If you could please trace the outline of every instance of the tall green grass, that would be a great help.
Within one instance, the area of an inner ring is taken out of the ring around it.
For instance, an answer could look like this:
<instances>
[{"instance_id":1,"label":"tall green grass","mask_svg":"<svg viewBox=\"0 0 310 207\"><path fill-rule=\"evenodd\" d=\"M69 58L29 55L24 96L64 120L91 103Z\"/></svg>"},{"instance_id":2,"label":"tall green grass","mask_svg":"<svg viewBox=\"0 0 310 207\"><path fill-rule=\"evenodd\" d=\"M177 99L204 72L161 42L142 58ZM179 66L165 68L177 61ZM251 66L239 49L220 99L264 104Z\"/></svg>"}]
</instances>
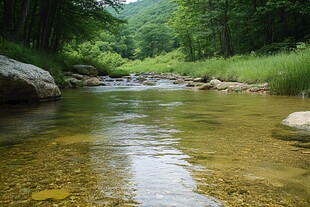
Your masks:
<instances>
[{"instance_id":1,"label":"tall green grass","mask_svg":"<svg viewBox=\"0 0 310 207\"><path fill-rule=\"evenodd\" d=\"M284 57L280 59L275 60L274 64L270 73L270 86L273 93L281 95L297 95L301 93L306 93L310 96L310 50L307 51L289 54Z\"/></svg>"},{"instance_id":2,"label":"tall green grass","mask_svg":"<svg viewBox=\"0 0 310 207\"><path fill-rule=\"evenodd\" d=\"M151 59L150 58L143 61L136 61L130 62L119 68L132 72L144 72L148 71L159 72L171 72L183 75L189 75L193 77L212 78L217 78L224 81L236 81L249 83L253 84L267 82L270 84L270 89L273 94L284 95L296 95L310 89L310 49L296 52L279 54L271 56L258 56L254 55L236 56L226 60L221 58L214 58L199 62L187 62L183 61L182 55L177 51Z\"/></svg>"}]
</instances>

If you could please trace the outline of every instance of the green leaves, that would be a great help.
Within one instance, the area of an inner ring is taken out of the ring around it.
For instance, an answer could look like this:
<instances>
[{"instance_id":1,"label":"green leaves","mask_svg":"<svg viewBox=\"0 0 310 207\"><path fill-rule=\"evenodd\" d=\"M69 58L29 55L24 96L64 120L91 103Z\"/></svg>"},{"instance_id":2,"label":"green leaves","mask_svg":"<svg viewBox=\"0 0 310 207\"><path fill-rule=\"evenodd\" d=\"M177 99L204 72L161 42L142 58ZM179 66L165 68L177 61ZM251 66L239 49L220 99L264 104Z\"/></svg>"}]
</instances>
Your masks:
<instances>
[{"instance_id":1,"label":"green leaves","mask_svg":"<svg viewBox=\"0 0 310 207\"><path fill-rule=\"evenodd\" d=\"M289 38L294 46L297 41L306 41L310 33L309 21L310 17L310 1L280 0L264 0L260 1L246 0L201 0L197 1L183 0L174 0L178 5L178 10L174 12L171 24L175 31L181 46L182 50L186 55L188 60L194 61L204 59L218 54L227 57L236 53L247 53L258 50L261 48L268 48L268 45L275 45L279 46L276 52L292 48L287 46L287 41ZM266 51L268 53L274 51Z\"/></svg>"},{"instance_id":2,"label":"green leaves","mask_svg":"<svg viewBox=\"0 0 310 207\"><path fill-rule=\"evenodd\" d=\"M146 24L145 26L141 27L141 29L137 31L138 35L138 44L140 49L141 49L140 53L137 54L139 58L143 59L147 57L153 57L157 55L159 55L164 52L170 52L172 49L172 31L168 26L160 24Z\"/></svg>"}]
</instances>

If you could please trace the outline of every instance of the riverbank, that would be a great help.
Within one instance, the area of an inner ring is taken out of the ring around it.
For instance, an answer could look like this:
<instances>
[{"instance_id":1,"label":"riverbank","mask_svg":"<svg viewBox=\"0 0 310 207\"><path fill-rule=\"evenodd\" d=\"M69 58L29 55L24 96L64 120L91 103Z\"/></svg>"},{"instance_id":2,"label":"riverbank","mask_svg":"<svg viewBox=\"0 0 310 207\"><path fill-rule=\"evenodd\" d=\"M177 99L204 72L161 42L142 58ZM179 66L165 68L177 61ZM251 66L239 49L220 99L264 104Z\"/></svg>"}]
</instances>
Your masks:
<instances>
[{"instance_id":1,"label":"riverbank","mask_svg":"<svg viewBox=\"0 0 310 207\"><path fill-rule=\"evenodd\" d=\"M278 95L298 95L308 93L310 92L310 49L305 49L305 50L266 56L259 56L254 54L241 56L234 56L228 59L218 58L214 58L199 62L185 62L180 52L177 51L153 58L147 58L143 61L138 60L130 62L118 68L131 73L148 72L167 73L167 72L179 74L196 78L208 79L215 78L227 82L238 82L252 84L262 84L268 81L271 93Z\"/></svg>"},{"instance_id":2,"label":"riverbank","mask_svg":"<svg viewBox=\"0 0 310 207\"><path fill-rule=\"evenodd\" d=\"M115 78L127 77L129 73L137 73L154 72L158 74L165 73L172 73L184 76L189 76L194 79L199 78L204 82L217 79L223 82L232 82L245 83L248 85L261 86L267 83L271 94L282 95L298 95L309 96L310 92L310 49L306 49L292 52L266 56L251 55L235 56L228 59L218 58L213 58L199 62L185 62L182 54L178 51L173 52L153 58L147 58L143 61L137 60L131 61L116 69L107 68L107 67L94 60L77 59L58 54L50 54L7 41L1 40L0 43L1 54L22 62L32 64L50 72L54 78L57 85L61 87L75 87L84 86L83 82L72 79L67 80L65 76L71 76L74 64L79 64L92 65L102 73L107 74ZM97 79L95 83L90 82L84 85L100 85ZM232 91L239 91L239 86Z\"/></svg>"}]
</instances>

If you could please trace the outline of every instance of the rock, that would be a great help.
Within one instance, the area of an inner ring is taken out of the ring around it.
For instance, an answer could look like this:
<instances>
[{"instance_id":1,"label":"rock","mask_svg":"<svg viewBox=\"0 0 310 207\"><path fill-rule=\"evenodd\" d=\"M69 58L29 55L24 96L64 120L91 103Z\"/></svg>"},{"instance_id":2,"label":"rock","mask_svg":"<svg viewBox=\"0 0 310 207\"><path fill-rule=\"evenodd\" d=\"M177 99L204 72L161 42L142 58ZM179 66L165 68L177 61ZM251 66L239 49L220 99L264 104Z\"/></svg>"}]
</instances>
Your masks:
<instances>
[{"instance_id":1,"label":"rock","mask_svg":"<svg viewBox=\"0 0 310 207\"><path fill-rule=\"evenodd\" d=\"M138 76L136 80L140 82L146 81L147 80L146 77L142 76L139 76L139 78Z\"/></svg>"},{"instance_id":2,"label":"rock","mask_svg":"<svg viewBox=\"0 0 310 207\"><path fill-rule=\"evenodd\" d=\"M213 89L213 87L210 83L206 83L208 84L205 84L197 89L201 90L209 90Z\"/></svg>"},{"instance_id":3,"label":"rock","mask_svg":"<svg viewBox=\"0 0 310 207\"><path fill-rule=\"evenodd\" d=\"M297 112L290 114L287 118L282 121L282 123L288 126L301 129L310 130L310 111L306 111L302 112Z\"/></svg>"},{"instance_id":4,"label":"rock","mask_svg":"<svg viewBox=\"0 0 310 207\"><path fill-rule=\"evenodd\" d=\"M210 82L211 85L215 86L221 83L221 81L217 79L212 79Z\"/></svg>"},{"instance_id":5,"label":"rock","mask_svg":"<svg viewBox=\"0 0 310 207\"><path fill-rule=\"evenodd\" d=\"M94 77L88 79L84 82L85 86L98 86L102 85L102 83L98 78Z\"/></svg>"},{"instance_id":6,"label":"rock","mask_svg":"<svg viewBox=\"0 0 310 207\"><path fill-rule=\"evenodd\" d=\"M83 81L77 79L72 77L68 77L70 78L66 78L65 81L67 86L72 88L81 87L83 86Z\"/></svg>"},{"instance_id":7,"label":"rock","mask_svg":"<svg viewBox=\"0 0 310 207\"><path fill-rule=\"evenodd\" d=\"M147 81L142 84L144 85L151 86L155 86L156 84L156 83L151 81Z\"/></svg>"},{"instance_id":8,"label":"rock","mask_svg":"<svg viewBox=\"0 0 310 207\"><path fill-rule=\"evenodd\" d=\"M73 73L72 75L71 73L71 77L79 80L83 80L84 78L84 76L82 75Z\"/></svg>"},{"instance_id":9,"label":"rock","mask_svg":"<svg viewBox=\"0 0 310 207\"><path fill-rule=\"evenodd\" d=\"M186 87L196 87L198 85L193 82L188 82L190 83L187 83Z\"/></svg>"},{"instance_id":10,"label":"rock","mask_svg":"<svg viewBox=\"0 0 310 207\"><path fill-rule=\"evenodd\" d=\"M75 71L80 74L84 75L93 76L97 76L98 74L98 70L92 66L90 65L74 65L73 67L74 71Z\"/></svg>"},{"instance_id":11,"label":"rock","mask_svg":"<svg viewBox=\"0 0 310 207\"><path fill-rule=\"evenodd\" d=\"M42 201L50 199L55 200L62 200L70 196L70 194L67 190L63 189L58 189L60 190L46 190L38 192L33 193L31 197L33 198L31 199L38 201Z\"/></svg>"},{"instance_id":12,"label":"rock","mask_svg":"<svg viewBox=\"0 0 310 207\"><path fill-rule=\"evenodd\" d=\"M22 63L4 56L0 56L0 102L29 101L40 101L55 100L60 99L61 93L57 85L55 84L54 79L49 72L42 69L33 65L29 64Z\"/></svg>"},{"instance_id":13,"label":"rock","mask_svg":"<svg viewBox=\"0 0 310 207\"><path fill-rule=\"evenodd\" d=\"M123 82L124 80L124 78L116 78L115 81L119 82Z\"/></svg>"},{"instance_id":14,"label":"rock","mask_svg":"<svg viewBox=\"0 0 310 207\"><path fill-rule=\"evenodd\" d=\"M264 89L268 89L269 87L269 83L266 82L264 83L260 86Z\"/></svg>"},{"instance_id":15,"label":"rock","mask_svg":"<svg viewBox=\"0 0 310 207\"><path fill-rule=\"evenodd\" d=\"M215 88L216 86L216 89L220 90L224 90L228 89L229 86L230 85L225 82L221 83L216 84Z\"/></svg>"},{"instance_id":16,"label":"rock","mask_svg":"<svg viewBox=\"0 0 310 207\"><path fill-rule=\"evenodd\" d=\"M197 82L203 82L203 79L201 78L196 78L192 81Z\"/></svg>"},{"instance_id":17,"label":"rock","mask_svg":"<svg viewBox=\"0 0 310 207\"><path fill-rule=\"evenodd\" d=\"M190 76L186 76L182 79L184 79L184 81L193 81L193 78L189 77Z\"/></svg>"},{"instance_id":18,"label":"rock","mask_svg":"<svg viewBox=\"0 0 310 207\"><path fill-rule=\"evenodd\" d=\"M240 88L241 91L245 91L249 89L250 87L251 89L251 86L247 84L242 84L241 83Z\"/></svg>"},{"instance_id":19,"label":"rock","mask_svg":"<svg viewBox=\"0 0 310 207\"><path fill-rule=\"evenodd\" d=\"M255 92L256 93L262 90L263 89L261 89L258 87L253 87L249 89L251 93L252 92Z\"/></svg>"},{"instance_id":20,"label":"rock","mask_svg":"<svg viewBox=\"0 0 310 207\"><path fill-rule=\"evenodd\" d=\"M174 81L174 84L182 84L186 82L182 79L178 79Z\"/></svg>"}]
</instances>

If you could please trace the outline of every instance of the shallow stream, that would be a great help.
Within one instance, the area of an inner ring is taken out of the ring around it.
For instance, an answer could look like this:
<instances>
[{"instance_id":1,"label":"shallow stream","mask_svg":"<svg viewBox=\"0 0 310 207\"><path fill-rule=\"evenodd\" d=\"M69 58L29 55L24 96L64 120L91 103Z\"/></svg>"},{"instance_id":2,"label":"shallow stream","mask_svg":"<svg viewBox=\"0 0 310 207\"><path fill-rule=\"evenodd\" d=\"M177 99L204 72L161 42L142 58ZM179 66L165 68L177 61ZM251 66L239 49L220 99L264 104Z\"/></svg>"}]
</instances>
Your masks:
<instances>
[{"instance_id":1,"label":"shallow stream","mask_svg":"<svg viewBox=\"0 0 310 207\"><path fill-rule=\"evenodd\" d=\"M297 97L287 97L235 94L223 94L211 91L192 91L165 81L156 86L98 87L63 91L63 98L60 102L42 104L38 106L1 106L0 111L0 206L179 206L239 206L310 206L310 174L309 133L289 128L281 125L281 120L292 112L310 110L310 100ZM47 189L67 189L71 195L63 200L35 201L31 199L32 193Z\"/></svg>"}]
</instances>

